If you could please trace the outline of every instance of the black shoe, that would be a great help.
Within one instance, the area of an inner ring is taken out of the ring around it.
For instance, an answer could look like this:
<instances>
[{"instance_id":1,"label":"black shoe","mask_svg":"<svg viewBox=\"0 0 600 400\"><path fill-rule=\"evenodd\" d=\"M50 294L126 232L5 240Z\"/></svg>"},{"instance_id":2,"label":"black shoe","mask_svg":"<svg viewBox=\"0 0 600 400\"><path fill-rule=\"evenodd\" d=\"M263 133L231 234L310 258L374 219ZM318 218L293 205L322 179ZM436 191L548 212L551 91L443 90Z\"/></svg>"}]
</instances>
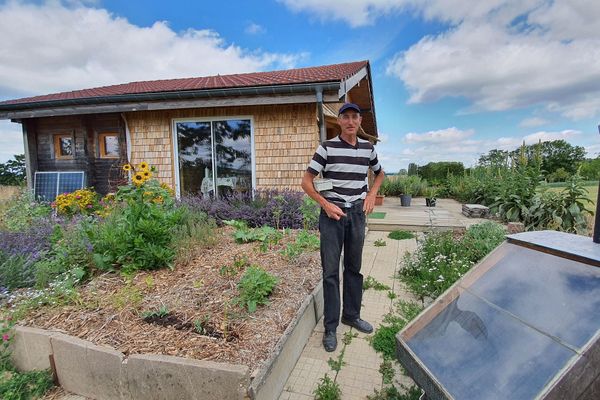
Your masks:
<instances>
[{"instance_id":1,"label":"black shoe","mask_svg":"<svg viewBox=\"0 0 600 400\"><path fill-rule=\"evenodd\" d=\"M352 320L347 319L343 317L342 316L341 322L346 325L350 326L356 329L361 332L366 333L368 334L373 332L373 326L366 321L363 320L359 318Z\"/></svg>"},{"instance_id":2,"label":"black shoe","mask_svg":"<svg viewBox=\"0 0 600 400\"><path fill-rule=\"evenodd\" d=\"M329 352L334 352L337 347L337 341L336 332L334 331L325 331L325 333L323 337L323 345L326 351Z\"/></svg>"}]
</instances>

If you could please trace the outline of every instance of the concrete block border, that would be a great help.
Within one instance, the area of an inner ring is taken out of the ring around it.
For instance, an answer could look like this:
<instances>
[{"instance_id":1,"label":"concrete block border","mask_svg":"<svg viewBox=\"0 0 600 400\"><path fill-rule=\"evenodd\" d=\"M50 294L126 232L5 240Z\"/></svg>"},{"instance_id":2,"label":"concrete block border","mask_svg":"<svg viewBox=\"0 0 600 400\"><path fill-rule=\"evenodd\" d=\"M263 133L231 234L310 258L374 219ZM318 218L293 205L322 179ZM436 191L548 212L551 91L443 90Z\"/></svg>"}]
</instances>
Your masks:
<instances>
[{"instance_id":1,"label":"concrete block border","mask_svg":"<svg viewBox=\"0 0 600 400\"><path fill-rule=\"evenodd\" d=\"M15 326L15 338L11 344L13 362L18 369L25 371L47 369L53 365L60 384L70 392L97 400L178 399L275 399L280 395L288 378L323 312L323 291L321 282L305 299L267 361L251 375L247 366L159 355L132 355L128 357L112 348L102 346L56 331L20 326Z\"/></svg>"}]
</instances>

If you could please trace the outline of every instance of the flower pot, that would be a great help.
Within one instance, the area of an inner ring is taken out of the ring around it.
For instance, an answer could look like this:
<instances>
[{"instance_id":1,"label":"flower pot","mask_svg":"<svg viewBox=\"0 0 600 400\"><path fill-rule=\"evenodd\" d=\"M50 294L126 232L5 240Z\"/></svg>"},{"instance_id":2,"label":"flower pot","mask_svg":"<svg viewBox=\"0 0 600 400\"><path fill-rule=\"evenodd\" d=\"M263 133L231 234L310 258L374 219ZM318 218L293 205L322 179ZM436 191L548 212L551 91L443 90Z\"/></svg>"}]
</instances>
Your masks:
<instances>
[{"instance_id":1,"label":"flower pot","mask_svg":"<svg viewBox=\"0 0 600 400\"><path fill-rule=\"evenodd\" d=\"M436 205L436 198L427 198L425 199L426 203L426 206L429 207L435 207Z\"/></svg>"},{"instance_id":2,"label":"flower pot","mask_svg":"<svg viewBox=\"0 0 600 400\"><path fill-rule=\"evenodd\" d=\"M384 204L383 203L385 196L381 195L376 195L375 201L374 205L376 206L380 206Z\"/></svg>"},{"instance_id":3,"label":"flower pot","mask_svg":"<svg viewBox=\"0 0 600 400\"><path fill-rule=\"evenodd\" d=\"M407 207L411 205L412 195L408 195L402 194L404 195L400 195L401 204L402 205L400 206Z\"/></svg>"}]
</instances>

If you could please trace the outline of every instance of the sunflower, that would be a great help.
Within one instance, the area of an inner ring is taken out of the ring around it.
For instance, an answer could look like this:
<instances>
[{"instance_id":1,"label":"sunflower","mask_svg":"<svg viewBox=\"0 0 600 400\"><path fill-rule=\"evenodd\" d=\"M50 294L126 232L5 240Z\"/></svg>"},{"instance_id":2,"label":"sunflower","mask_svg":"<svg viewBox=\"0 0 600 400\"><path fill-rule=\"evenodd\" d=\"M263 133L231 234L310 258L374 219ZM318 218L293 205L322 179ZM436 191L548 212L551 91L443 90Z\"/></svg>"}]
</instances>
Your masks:
<instances>
[{"instance_id":1,"label":"sunflower","mask_svg":"<svg viewBox=\"0 0 600 400\"><path fill-rule=\"evenodd\" d=\"M143 175L145 180L150 179L152 177L152 173L151 172L147 170L143 170L142 172L142 176Z\"/></svg>"},{"instance_id":2,"label":"sunflower","mask_svg":"<svg viewBox=\"0 0 600 400\"><path fill-rule=\"evenodd\" d=\"M146 162L142 162L138 165L138 169L143 170L141 171L145 171L149 170L149 164Z\"/></svg>"},{"instance_id":3,"label":"sunflower","mask_svg":"<svg viewBox=\"0 0 600 400\"><path fill-rule=\"evenodd\" d=\"M138 186L142 184L145 180L143 174L141 173L136 173L133 177L132 179L134 184Z\"/></svg>"},{"instance_id":4,"label":"sunflower","mask_svg":"<svg viewBox=\"0 0 600 400\"><path fill-rule=\"evenodd\" d=\"M124 164L122 168L124 171L128 171L127 172L132 170L132 166L130 164L126 164L125 165Z\"/></svg>"}]
</instances>

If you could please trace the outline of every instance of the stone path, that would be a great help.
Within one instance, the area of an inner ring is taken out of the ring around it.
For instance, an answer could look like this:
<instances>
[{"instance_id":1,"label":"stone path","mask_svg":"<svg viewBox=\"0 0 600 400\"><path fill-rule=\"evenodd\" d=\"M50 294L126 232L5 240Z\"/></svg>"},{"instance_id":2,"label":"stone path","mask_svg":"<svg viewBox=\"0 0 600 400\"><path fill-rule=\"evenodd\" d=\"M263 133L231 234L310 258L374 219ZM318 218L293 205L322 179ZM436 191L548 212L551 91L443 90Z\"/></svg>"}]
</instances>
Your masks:
<instances>
[{"instance_id":1,"label":"stone path","mask_svg":"<svg viewBox=\"0 0 600 400\"><path fill-rule=\"evenodd\" d=\"M323 322L321 319L315 328L284 388L279 400L306 400L314 398L314 392L321 378L326 374L341 386L343 400L365 399L367 395L373 395L375 389L380 390L383 386L383 379L379 369L383 359L371 346L366 335L342 324L338 328L338 347L335 352L327 353L323 348L321 342L323 334ZM401 264L405 251L414 251L416 247L415 239L403 240L399 241L387 238L388 232L369 231L365 242L362 271L364 277L371 276L378 281L390 287L397 297L393 300L388 297L388 291L377 291L370 289L364 292L362 304L361 318L371 322L375 328L381 324L385 315L391 310L393 301L400 299L414 301L398 280L393 278ZM339 372L332 370L328 364L329 358L336 359L342 351L344 364ZM402 383L409 386L412 382L397 370L394 381L397 387ZM347 346L342 343L343 334L349 331L359 334ZM384 240L387 246L376 247L374 242L379 239Z\"/></svg>"}]
</instances>

